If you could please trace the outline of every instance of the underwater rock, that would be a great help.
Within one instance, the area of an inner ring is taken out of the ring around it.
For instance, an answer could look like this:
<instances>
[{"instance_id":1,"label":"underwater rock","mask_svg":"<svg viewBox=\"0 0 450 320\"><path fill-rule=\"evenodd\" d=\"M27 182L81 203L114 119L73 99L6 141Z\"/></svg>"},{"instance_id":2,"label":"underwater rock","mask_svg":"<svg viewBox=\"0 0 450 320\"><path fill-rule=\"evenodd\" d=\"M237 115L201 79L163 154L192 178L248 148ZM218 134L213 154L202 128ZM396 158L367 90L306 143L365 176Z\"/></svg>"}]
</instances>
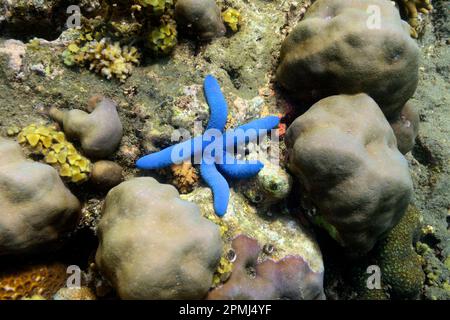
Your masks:
<instances>
[{"instance_id":1,"label":"underwater rock","mask_svg":"<svg viewBox=\"0 0 450 320\"><path fill-rule=\"evenodd\" d=\"M216 288L208 294L208 299L215 300L268 300L282 299L299 300L308 300L325 299L323 288L323 274L313 272L302 258L297 256L289 256L285 257L279 261L269 259L259 262L258 259L263 249L259 246L257 241L246 236L241 235L232 240L232 247L236 256L230 278L223 285Z\"/></svg>"},{"instance_id":2,"label":"underwater rock","mask_svg":"<svg viewBox=\"0 0 450 320\"><path fill-rule=\"evenodd\" d=\"M25 54L26 47L24 43L18 40L10 39L4 42L0 48L0 54L6 54L9 58L9 63L8 65L11 70L17 73L21 71L23 63L23 58Z\"/></svg>"},{"instance_id":3,"label":"underwater rock","mask_svg":"<svg viewBox=\"0 0 450 320\"><path fill-rule=\"evenodd\" d=\"M226 286L231 271L232 276L233 259L229 257L229 253L234 251L233 246L233 240L242 235L257 241L263 249L258 261L269 259L275 261L276 264L283 264L287 257L296 257L292 259L293 266L298 266L297 262L301 260L306 264L302 267L295 270L299 273L290 274L299 279L304 279L300 286L291 287L290 298L299 298L305 293L315 291L323 276L324 268L320 249L313 235L292 216L288 212L276 207L277 211L269 211L265 209L258 209L251 205L245 196L231 189L229 207L226 215L221 218L216 216L211 200L213 195L208 188L197 188L192 193L180 196L184 199L197 203L201 209L202 215L219 225L225 249L220 265L215 274L213 283L214 287ZM263 281L273 289L276 285L278 291L271 291L273 295L267 293L266 299L275 298L279 292L286 293L285 289L278 284L271 284L268 277ZM304 270L311 270L314 280L309 282L305 277ZM248 300L256 296L247 295ZM272 261L266 263L272 266ZM281 274L285 277L284 270Z\"/></svg>"},{"instance_id":4,"label":"underwater rock","mask_svg":"<svg viewBox=\"0 0 450 320\"><path fill-rule=\"evenodd\" d=\"M180 199L177 191L173 186L160 184L155 179L148 177L139 177L122 183L111 190L106 198L102 216L98 228L100 244L96 254L96 263L100 271L112 284L122 299L200 299L206 296L212 282L213 274L222 253L222 245L218 227L201 216L198 207L194 204Z\"/></svg>"},{"instance_id":5,"label":"underwater rock","mask_svg":"<svg viewBox=\"0 0 450 320\"><path fill-rule=\"evenodd\" d=\"M102 190L108 190L114 187L123 181L123 171L121 166L112 161L102 160L94 163L91 174L91 182L98 188Z\"/></svg>"},{"instance_id":6,"label":"underwater rock","mask_svg":"<svg viewBox=\"0 0 450 320\"><path fill-rule=\"evenodd\" d=\"M325 97L337 94L354 94L364 92L374 99L388 119L395 117L415 91L418 83L418 70L419 50L417 45L410 37L408 24L401 20L398 10L387 0L358 0L345 2L338 0L318 0L308 10L304 18L292 31L282 44L280 63L277 72L277 81L296 97L305 101L315 102ZM381 20L376 20L369 9L374 6L380 10Z\"/></svg>"},{"instance_id":7,"label":"underwater rock","mask_svg":"<svg viewBox=\"0 0 450 320\"><path fill-rule=\"evenodd\" d=\"M289 151L289 169L297 176L303 189L304 196L310 200L312 220L326 229L331 236L352 253L367 253L379 239L395 226L403 215L411 199L413 188L407 161L397 148L394 133L374 100L365 94L333 96L323 99L314 105L304 114L296 119L287 130L285 142Z\"/></svg>"},{"instance_id":8,"label":"underwater rock","mask_svg":"<svg viewBox=\"0 0 450 320\"><path fill-rule=\"evenodd\" d=\"M393 130L396 137L397 141L398 148L402 154L405 154L412 150L414 146L416 137L417 137L419 129L419 121L420 123L419 115L416 108L409 101L401 110L400 114L391 122L391 126Z\"/></svg>"},{"instance_id":9,"label":"underwater rock","mask_svg":"<svg viewBox=\"0 0 450 320\"><path fill-rule=\"evenodd\" d=\"M14 254L24 254L50 248L55 244L66 234L75 228L80 211L80 204L76 197L65 187L56 170L48 165L26 160L19 145L14 142L0 138L0 231L0 256Z\"/></svg>"},{"instance_id":10,"label":"underwater rock","mask_svg":"<svg viewBox=\"0 0 450 320\"><path fill-rule=\"evenodd\" d=\"M215 0L178 0L175 6L175 15L177 23L179 27L195 35L200 39L205 40L224 35L226 31L225 26L222 20L220 10Z\"/></svg>"},{"instance_id":11,"label":"underwater rock","mask_svg":"<svg viewBox=\"0 0 450 320\"><path fill-rule=\"evenodd\" d=\"M95 109L91 113L87 113L81 110L62 111L54 107L51 108L50 115L53 119L62 125L65 132L69 139L75 139L80 141L84 153L89 157L98 159L110 156L119 147L123 132L122 125L116 109L116 103L108 98L103 98L97 105Z\"/></svg>"}]
</instances>

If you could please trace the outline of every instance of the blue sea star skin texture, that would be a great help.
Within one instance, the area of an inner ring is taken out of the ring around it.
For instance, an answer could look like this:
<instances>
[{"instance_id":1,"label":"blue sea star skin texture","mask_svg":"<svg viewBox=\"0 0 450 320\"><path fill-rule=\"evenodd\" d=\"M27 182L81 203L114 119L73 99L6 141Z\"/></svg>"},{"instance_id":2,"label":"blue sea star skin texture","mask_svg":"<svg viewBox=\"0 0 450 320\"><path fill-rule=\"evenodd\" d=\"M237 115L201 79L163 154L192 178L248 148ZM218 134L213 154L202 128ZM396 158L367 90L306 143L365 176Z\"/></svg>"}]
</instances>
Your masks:
<instances>
[{"instance_id":1,"label":"blue sea star skin texture","mask_svg":"<svg viewBox=\"0 0 450 320\"><path fill-rule=\"evenodd\" d=\"M278 126L280 119L276 116L270 116L252 121L233 130L229 130L223 133L227 118L227 104L216 79L211 76L207 76L204 82L204 92L207 102L210 107L210 119L208 123L207 130L204 134L166 148L158 152L147 155L137 160L136 165L139 169L159 169L194 158L201 159L200 172L203 179L213 192L215 213L219 216L223 216L226 212L228 206L230 191L228 183L223 175L227 176L232 179L245 179L256 175L265 166L259 161L252 162L236 160L232 154L234 149L238 146L257 139L264 133ZM254 134L236 135L240 132L245 133L250 132ZM217 149L222 150L219 155L214 153ZM233 151L227 153L227 149Z\"/></svg>"}]
</instances>

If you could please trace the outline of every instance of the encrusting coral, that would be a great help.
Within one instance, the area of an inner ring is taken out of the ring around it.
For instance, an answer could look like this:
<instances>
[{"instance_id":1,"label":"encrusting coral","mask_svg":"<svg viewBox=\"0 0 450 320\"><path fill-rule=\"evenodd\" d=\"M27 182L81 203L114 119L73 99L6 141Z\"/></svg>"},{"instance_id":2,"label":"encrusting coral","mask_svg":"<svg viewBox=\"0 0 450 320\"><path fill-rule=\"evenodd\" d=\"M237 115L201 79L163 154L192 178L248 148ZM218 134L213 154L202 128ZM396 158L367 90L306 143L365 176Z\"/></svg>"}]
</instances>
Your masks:
<instances>
[{"instance_id":1,"label":"encrusting coral","mask_svg":"<svg viewBox=\"0 0 450 320\"><path fill-rule=\"evenodd\" d=\"M391 231L386 238L381 241L377 246L376 251L379 252L379 264L381 269L382 281L389 286L389 292L393 298L412 299L418 298L425 280L425 276L422 267L421 257L415 251L413 245L421 225L421 218L420 213L414 206L410 206L400 221Z\"/></svg>"},{"instance_id":2,"label":"encrusting coral","mask_svg":"<svg viewBox=\"0 0 450 320\"><path fill-rule=\"evenodd\" d=\"M304 17L291 32L282 44L280 62L277 72L277 81L294 96L306 103L314 103L323 98L337 94L354 94L364 92L373 98L382 110L388 120L396 117L407 101L414 94L418 82L419 60L419 49L416 43L409 35L409 25L401 19L398 10L387 0L356 0L352 1L330 0L317 0L309 8ZM376 6L380 9L381 22L371 20L370 6Z\"/></svg>"},{"instance_id":3,"label":"encrusting coral","mask_svg":"<svg viewBox=\"0 0 450 320\"><path fill-rule=\"evenodd\" d=\"M98 229L100 242L96 255L96 264L101 272L112 284L122 299L201 299L206 295L212 282L213 275L222 253L222 244L218 226L202 216L197 205L179 198L179 193L173 186L161 184L151 177L139 177L122 183L111 190L107 195Z\"/></svg>"},{"instance_id":4,"label":"encrusting coral","mask_svg":"<svg viewBox=\"0 0 450 320\"><path fill-rule=\"evenodd\" d=\"M415 206L410 205L405 214L396 226L389 232L387 236L378 243L370 254L368 258L359 263L354 269L355 270L350 276L356 280L356 290L358 294L358 299L415 299L419 298L425 279L425 275L422 269L422 259L416 252L414 248L415 242L419 232L421 224L421 214ZM373 288L369 289L367 285L367 279L368 275L366 271L368 265L377 265L380 269L381 288Z\"/></svg>"},{"instance_id":5,"label":"encrusting coral","mask_svg":"<svg viewBox=\"0 0 450 320\"><path fill-rule=\"evenodd\" d=\"M17 138L19 143L23 145L28 146L31 152L37 154L44 156L43 160L47 163L57 168L60 176L69 181L75 183L81 183L88 180L91 169L91 162L77 151L73 144L67 141L64 133L58 130L53 126L48 126L31 124L20 131Z\"/></svg>"},{"instance_id":6,"label":"encrusting coral","mask_svg":"<svg viewBox=\"0 0 450 320\"><path fill-rule=\"evenodd\" d=\"M15 142L0 138L0 231L0 256L34 253L39 251L48 250L60 245L59 241L75 228L80 212L80 204L76 197L66 188L55 169L48 165L25 159L20 146Z\"/></svg>"},{"instance_id":7,"label":"encrusting coral","mask_svg":"<svg viewBox=\"0 0 450 320\"><path fill-rule=\"evenodd\" d=\"M306 207L313 221L326 229L330 235L352 254L363 254L372 249L376 242L394 227L404 214L413 193L413 187L407 161L399 151L393 131L374 100L365 94L332 96L321 100L291 124L287 131L285 139L289 154L289 168L297 177L301 185Z\"/></svg>"},{"instance_id":8,"label":"encrusting coral","mask_svg":"<svg viewBox=\"0 0 450 320\"><path fill-rule=\"evenodd\" d=\"M293 300L307 300L324 299L325 297L323 290L323 274L313 272L302 258L297 256L287 256L278 261L270 259L261 260L262 249L255 240L241 234L232 241L232 246L234 253L231 275L226 282L210 291L207 298L214 300L218 299L223 300L233 300L237 299L254 300L292 299Z\"/></svg>"},{"instance_id":9,"label":"encrusting coral","mask_svg":"<svg viewBox=\"0 0 450 320\"><path fill-rule=\"evenodd\" d=\"M58 262L51 263L46 263L34 264L18 267L10 268L0 271L0 300L13 300L34 298L39 296L45 299L51 299L54 294L62 287L64 286L67 278L67 266Z\"/></svg>"},{"instance_id":10,"label":"encrusting coral","mask_svg":"<svg viewBox=\"0 0 450 320\"><path fill-rule=\"evenodd\" d=\"M87 113L81 110L76 109L68 111L66 110L60 110L54 107L50 108L50 116L56 121L62 125L64 131L69 139L79 140L84 154L91 158L102 158L110 156L118 147L122 138L123 129L116 107L116 103L110 99L106 98L101 98L94 109L91 113Z\"/></svg>"}]
</instances>

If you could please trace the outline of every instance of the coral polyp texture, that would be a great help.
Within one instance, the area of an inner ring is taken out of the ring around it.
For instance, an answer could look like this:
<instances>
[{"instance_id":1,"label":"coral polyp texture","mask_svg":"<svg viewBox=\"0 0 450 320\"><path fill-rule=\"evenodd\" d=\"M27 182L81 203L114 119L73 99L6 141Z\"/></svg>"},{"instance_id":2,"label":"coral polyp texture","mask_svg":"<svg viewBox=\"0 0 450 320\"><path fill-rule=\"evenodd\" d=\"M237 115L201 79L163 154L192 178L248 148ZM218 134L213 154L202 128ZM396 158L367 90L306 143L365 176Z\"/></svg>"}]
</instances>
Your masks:
<instances>
[{"instance_id":1,"label":"coral polyp texture","mask_svg":"<svg viewBox=\"0 0 450 320\"><path fill-rule=\"evenodd\" d=\"M67 141L64 133L60 131L56 130L54 126L48 126L31 124L21 130L18 136L18 142L23 145L29 147L31 153L43 156L43 160L57 169L61 177L66 180L75 183L82 183L88 180L91 169L91 162L77 151L73 144Z\"/></svg>"},{"instance_id":2,"label":"coral polyp texture","mask_svg":"<svg viewBox=\"0 0 450 320\"><path fill-rule=\"evenodd\" d=\"M299 22L282 44L280 62L277 72L277 81L295 97L305 101L315 102L325 97L337 94L354 94L364 92L375 100L387 118L394 118L416 90L418 79L419 50L417 44L409 35L409 25L401 20L398 10L387 0L358 0L352 1L330 0L318 0L308 9L303 20ZM381 16L379 22L371 19L369 6L376 6Z\"/></svg>"},{"instance_id":3,"label":"coral polyp texture","mask_svg":"<svg viewBox=\"0 0 450 320\"><path fill-rule=\"evenodd\" d=\"M45 299L51 299L54 294L62 287L66 285L66 280L68 276L67 271L67 266L58 262L51 262L49 263L41 263L15 267L3 267L0 273L0 300L9 300L28 299L39 296Z\"/></svg>"},{"instance_id":4,"label":"coral polyp texture","mask_svg":"<svg viewBox=\"0 0 450 320\"><path fill-rule=\"evenodd\" d=\"M422 217L420 212L414 205L410 205L405 214L394 228L390 231L386 237L379 242L368 256L368 259L365 259L356 266L358 270L355 278L361 283L357 284L358 289L358 299L419 299L426 275L422 269L423 259L415 250L416 242L419 237L420 229L422 225ZM380 275L381 287L376 289L368 289L367 284L367 274L366 269L368 265L375 265L380 267Z\"/></svg>"},{"instance_id":5,"label":"coral polyp texture","mask_svg":"<svg viewBox=\"0 0 450 320\"><path fill-rule=\"evenodd\" d=\"M115 152L119 145L122 138L123 128L116 107L116 103L110 99L106 98L101 98L91 113L76 109L72 110L60 110L54 107L50 109L50 116L56 121L62 125L64 131L69 139L79 140L84 154L89 157L95 159L108 157Z\"/></svg>"},{"instance_id":6,"label":"coral polyp texture","mask_svg":"<svg viewBox=\"0 0 450 320\"><path fill-rule=\"evenodd\" d=\"M191 191L197 183L199 179L199 176L194 166L189 162L184 162L180 164L175 164L171 166L171 169L173 177L172 182L177 188L181 193L187 193Z\"/></svg>"},{"instance_id":7,"label":"coral polyp texture","mask_svg":"<svg viewBox=\"0 0 450 320\"><path fill-rule=\"evenodd\" d=\"M223 20L228 27L234 32L238 32L241 16L239 12L239 11L233 8L227 8L222 14Z\"/></svg>"},{"instance_id":8,"label":"coral polyp texture","mask_svg":"<svg viewBox=\"0 0 450 320\"><path fill-rule=\"evenodd\" d=\"M107 195L98 229L100 244L96 254L96 263L101 272L112 284L122 299L200 299L205 297L212 282L213 275L222 253L222 243L218 227L212 222L202 217L196 204L180 199L177 190L172 186L158 183L154 178L142 177L126 181L111 190Z\"/></svg>"},{"instance_id":9,"label":"coral polyp texture","mask_svg":"<svg viewBox=\"0 0 450 320\"><path fill-rule=\"evenodd\" d=\"M418 237L421 225L421 217L420 213L416 207L410 206L405 214L400 221L390 232L387 237L380 242L375 250L378 252L382 277L382 281L388 286L391 297L405 299L415 299L419 297L423 285L425 281L425 275L422 269L422 259L416 252L414 248L415 241Z\"/></svg>"},{"instance_id":10,"label":"coral polyp texture","mask_svg":"<svg viewBox=\"0 0 450 320\"><path fill-rule=\"evenodd\" d=\"M149 33L148 37L148 41L147 45L155 52L159 54L160 53L167 54L171 52L177 43L177 32L176 25L173 21L163 22L156 28Z\"/></svg>"},{"instance_id":11,"label":"coral polyp texture","mask_svg":"<svg viewBox=\"0 0 450 320\"><path fill-rule=\"evenodd\" d=\"M208 299L217 300L272 300L279 299L302 300L309 300L324 299L325 297L323 290L323 274L313 272L302 258L298 256L287 256L278 261L270 259L261 260L262 248L259 246L257 241L246 236L241 235L232 240L232 247L236 256L233 265L230 278L224 284L213 289L208 295Z\"/></svg>"},{"instance_id":12,"label":"coral polyp texture","mask_svg":"<svg viewBox=\"0 0 450 320\"><path fill-rule=\"evenodd\" d=\"M25 159L20 146L15 142L0 138L0 230L0 256L32 253L37 251L50 249L75 228L80 212L80 204L76 197L66 188L55 169L48 165Z\"/></svg>"},{"instance_id":13,"label":"coral polyp texture","mask_svg":"<svg viewBox=\"0 0 450 320\"><path fill-rule=\"evenodd\" d=\"M118 41L114 43L108 39L104 38L99 41L95 40L86 42L81 48L75 43L70 44L66 50L62 55L66 65L71 66L75 64L81 66L86 66L88 69L100 74L109 79L113 77L123 81L131 74L134 65L138 65L140 55L135 47L121 46Z\"/></svg>"},{"instance_id":14,"label":"coral polyp texture","mask_svg":"<svg viewBox=\"0 0 450 320\"><path fill-rule=\"evenodd\" d=\"M215 37L224 35L226 30L223 21L222 21L220 9L217 5L215 0L177 0L175 7L175 15L177 23L180 27L180 29L189 34L194 35L203 40L211 39Z\"/></svg>"},{"instance_id":15,"label":"coral polyp texture","mask_svg":"<svg viewBox=\"0 0 450 320\"><path fill-rule=\"evenodd\" d=\"M395 226L403 215L410 201L413 190L407 161L398 150L394 134L389 124L373 99L365 94L332 96L324 99L314 105L304 114L296 119L286 131L286 144L289 151L289 167L299 180L305 196L313 203L305 204L311 208L311 219L327 230L331 236L352 253L366 253L391 229Z\"/></svg>"}]
</instances>

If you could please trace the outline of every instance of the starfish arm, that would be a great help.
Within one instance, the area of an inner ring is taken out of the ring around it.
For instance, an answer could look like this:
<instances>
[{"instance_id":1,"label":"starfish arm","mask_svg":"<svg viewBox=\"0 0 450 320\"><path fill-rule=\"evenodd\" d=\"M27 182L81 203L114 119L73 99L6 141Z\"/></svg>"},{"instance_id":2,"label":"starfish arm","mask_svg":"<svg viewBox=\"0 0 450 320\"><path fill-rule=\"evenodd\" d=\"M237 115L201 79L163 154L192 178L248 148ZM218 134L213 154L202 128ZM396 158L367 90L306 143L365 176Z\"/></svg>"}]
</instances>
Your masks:
<instances>
[{"instance_id":1,"label":"starfish arm","mask_svg":"<svg viewBox=\"0 0 450 320\"><path fill-rule=\"evenodd\" d=\"M263 118L262 118L251 121L245 124L240 126L236 129L246 130L250 129L259 130L270 130L278 126L281 119L277 116L268 116Z\"/></svg>"},{"instance_id":2,"label":"starfish arm","mask_svg":"<svg viewBox=\"0 0 450 320\"><path fill-rule=\"evenodd\" d=\"M218 82L213 76L209 75L204 79L204 93L207 102L210 108L210 118L208 124L207 129L217 129L223 132L227 119L227 114L228 114L226 101L223 95Z\"/></svg>"},{"instance_id":3,"label":"starfish arm","mask_svg":"<svg viewBox=\"0 0 450 320\"><path fill-rule=\"evenodd\" d=\"M158 152L153 153L145 156L138 159L136 163L136 167L140 169L160 169L171 165L175 163L180 163L187 160L191 158L191 156L200 152L203 150L205 144L203 141L203 136L199 136L166 148Z\"/></svg>"},{"instance_id":4,"label":"starfish arm","mask_svg":"<svg viewBox=\"0 0 450 320\"><path fill-rule=\"evenodd\" d=\"M270 130L278 126L280 119L276 116L269 116L261 119L254 120L246 124L242 125L235 129L225 132L223 140L223 144L224 150L232 150L234 146L241 145L239 144L246 143L266 133ZM243 138L237 132L244 132L244 140L238 138ZM250 133L256 133L253 135Z\"/></svg>"},{"instance_id":5,"label":"starfish arm","mask_svg":"<svg viewBox=\"0 0 450 320\"><path fill-rule=\"evenodd\" d=\"M223 164L217 164L219 170L228 177L232 179L245 179L250 178L258 174L260 170L264 167L264 164L259 161L256 163L245 163Z\"/></svg>"},{"instance_id":6,"label":"starfish arm","mask_svg":"<svg viewBox=\"0 0 450 320\"><path fill-rule=\"evenodd\" d=\"M208 185L211 189L213 194L214 208L217 215L222 217L226 213L229 200L230 193L229 186L226 180L219 172L216 167L214 163L209 164L204 162L200 166L200 172L203 179Z\"/></svg>"}]
</instances>

